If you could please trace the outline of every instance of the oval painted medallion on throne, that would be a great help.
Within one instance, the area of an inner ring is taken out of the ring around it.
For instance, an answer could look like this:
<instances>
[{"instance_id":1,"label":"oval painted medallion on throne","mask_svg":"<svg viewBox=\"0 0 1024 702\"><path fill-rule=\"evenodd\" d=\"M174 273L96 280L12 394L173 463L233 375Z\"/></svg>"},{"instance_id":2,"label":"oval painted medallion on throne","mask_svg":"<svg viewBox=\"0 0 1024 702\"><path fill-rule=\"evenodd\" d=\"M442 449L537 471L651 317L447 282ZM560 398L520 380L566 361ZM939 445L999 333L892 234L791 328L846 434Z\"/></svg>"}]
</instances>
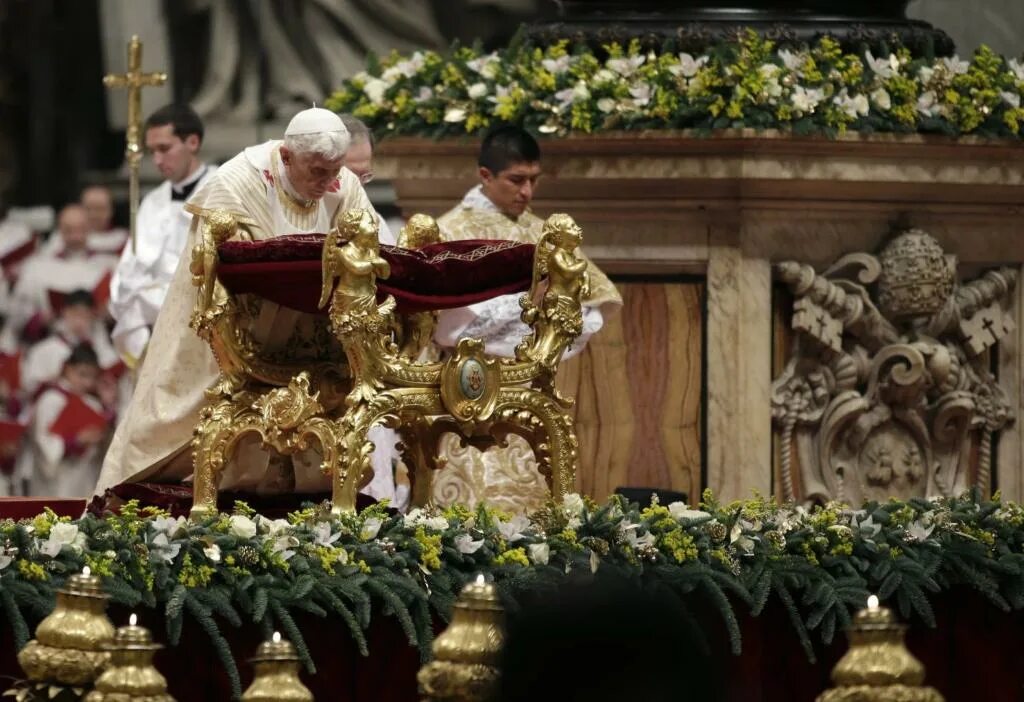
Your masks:
<instances>
[{"instance_id":1,"label":"oval painted medallion on throne","mask_svg":"<svg viewBox=\"0 0 1024 702\"><path fill-rule=\"evenodd\" d=\"M486 388L486 381L484 368L478 360L473 358L468 358L462 363L459 373L459 379L460 389L463 396L470 400L477 400L482 396Z\"/></svg>"}]
</instances>

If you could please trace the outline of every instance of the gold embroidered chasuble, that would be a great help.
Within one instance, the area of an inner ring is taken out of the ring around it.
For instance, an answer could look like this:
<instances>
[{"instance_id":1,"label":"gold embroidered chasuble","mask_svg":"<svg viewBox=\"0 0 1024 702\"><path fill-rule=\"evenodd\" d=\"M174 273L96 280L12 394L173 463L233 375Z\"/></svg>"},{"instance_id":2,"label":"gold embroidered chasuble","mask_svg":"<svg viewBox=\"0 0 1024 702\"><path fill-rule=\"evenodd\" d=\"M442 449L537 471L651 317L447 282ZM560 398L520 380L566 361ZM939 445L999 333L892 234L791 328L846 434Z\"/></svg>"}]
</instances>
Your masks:
<instances>
[{"instance_id":1,"label":"gold embroidered chasuble","mask_svg":"<svg viewBox=\"0 0 1024 702\"><path fill-rule=\"evenodd\" d=\"M156 323L149 349L141 367L132 401L111 442L95 492L99 494L118 483L143 481L178 482L192 472L191 451L187 450L205 400L205 392L218 378L218 368L210 347L188 327L196 298L189 268L191 252L196 243L205 214L216 209L228 210L249 230L247 235L257 240L295 233L326 231L338 210L372 207L357 177L344 167L339 174L337 190L306 208L288 195L288 185L278 161L279 140L249 148L224 164L185 206L194 215L187 243ZM290 489L320 490L321 485L276 485L267 473L268 453L242 441L234 467L229 464L221 484L225 488L267 491ZM311 326L309 316L263 301L253 319L251 332L267 352L295 343L297 330ZM312 480L319 480L314 464L310 464Z\"/></svg>"}]
</instances>

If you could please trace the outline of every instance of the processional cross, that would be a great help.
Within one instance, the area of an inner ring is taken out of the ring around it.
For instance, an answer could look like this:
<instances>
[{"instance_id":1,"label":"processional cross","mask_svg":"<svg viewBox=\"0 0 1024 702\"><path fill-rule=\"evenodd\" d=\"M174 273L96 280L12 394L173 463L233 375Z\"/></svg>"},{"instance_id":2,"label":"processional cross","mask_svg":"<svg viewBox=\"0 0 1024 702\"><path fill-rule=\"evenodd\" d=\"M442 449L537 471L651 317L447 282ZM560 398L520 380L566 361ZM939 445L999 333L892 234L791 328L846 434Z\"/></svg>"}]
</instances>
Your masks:
<instances>
[{"instance_id":1,"label":"processional cross","mask_svg":"<svg viewBox=\"0 0 1024 702\"><path fill-rule=\"evenodd\" d=\"M126 88L128 92L128 114L125 155L129 168L130 231L132 244L132 253L136 252L136 221L139 202L139 183L138 172L142 154L142 146L140 142L141 122L141 91L143 87L163 85L167 79L167 74L162 72L145 73L141 72L142 54L142 43L137 35L132 35L127 47L128 69L125 74L110 74L104 77L103 82L108 89Z\"/></svg>"}]
</instances>

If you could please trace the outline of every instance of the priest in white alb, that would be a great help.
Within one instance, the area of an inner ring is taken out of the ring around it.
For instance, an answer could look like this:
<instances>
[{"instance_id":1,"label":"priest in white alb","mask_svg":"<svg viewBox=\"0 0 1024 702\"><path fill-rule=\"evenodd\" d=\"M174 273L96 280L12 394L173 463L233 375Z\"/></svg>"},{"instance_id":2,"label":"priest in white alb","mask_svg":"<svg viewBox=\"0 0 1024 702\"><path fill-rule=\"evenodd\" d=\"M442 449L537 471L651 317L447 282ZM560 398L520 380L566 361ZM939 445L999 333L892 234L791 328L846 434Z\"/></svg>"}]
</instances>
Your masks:
<instances>
[{"instance_id":1,"label":"priest in white alb","mask_svg":"<svg viewBox=\"0 0 1024 702\"><path fill-rule=\"evenodd\" d=\"M357 208L373 209L357 177L342 167L350 136L336 113L314 107L299 113L290 122L283 138L248 148L220 167L186 204L186 210L194 215L186 250L192 250L205 217L214 210L227 210L246 226L253 239L260 240L288 234L327 232L337 212ZM210 348L188 327L196 297L186 256L182 257L172 281L141 368L132 402L116 433L102 467L96 493L126 481L180 481L192 472L190 441L206 399L204 393L218 378L218 368ZM236 460L228 465L221 479L221 488L239 490L312 492L328 487L316 461L283 461L259 448L259 442L241 441ZM253 335L261 339L265 351L286 345L302 314L264 301Z\"/></svg>"},{"instance_id":2,"label":"priest in white alb","mask_svg":"<svg viewBox=\"0 0 1024 702\"><path fill-rule=\"evenodd\" d=\"M116 323L111 334L115 347L128 366L134 368L148 345L153 328L186 245L192 216L185 208L185 202L194 191L202 188L216 170L215 166L204 163L199 154L205 129L198 115L187 105L171 104L156 110L145 122L144 138L147 151L166 180L143 198L137 214L135 247L125 246L111 283L109 311Z\"/></svg>"}]
</instances>

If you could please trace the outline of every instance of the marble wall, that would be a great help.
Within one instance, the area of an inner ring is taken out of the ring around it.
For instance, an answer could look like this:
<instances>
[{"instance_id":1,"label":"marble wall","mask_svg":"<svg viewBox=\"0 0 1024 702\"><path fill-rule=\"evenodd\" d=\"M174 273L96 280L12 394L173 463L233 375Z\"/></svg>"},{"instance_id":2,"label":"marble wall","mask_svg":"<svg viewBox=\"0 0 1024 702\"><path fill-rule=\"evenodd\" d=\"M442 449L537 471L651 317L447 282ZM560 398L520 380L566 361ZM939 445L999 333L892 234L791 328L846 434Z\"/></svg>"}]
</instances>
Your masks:
<instances>
[{"instance_id":1,"label":"marble wall","mask_svg":"<svg viewBox=\"0 0 1024 702\"><path fill-rule=\"evenodd\" d=\"M910 16L927 21L942 28L954 38L960 55L968 55L982 44L986 44L998 52L1008 56L1020 56L1024 49L1024 2L1017 0L914 0L909 9Z\"/></svg>"}]
</instances>

